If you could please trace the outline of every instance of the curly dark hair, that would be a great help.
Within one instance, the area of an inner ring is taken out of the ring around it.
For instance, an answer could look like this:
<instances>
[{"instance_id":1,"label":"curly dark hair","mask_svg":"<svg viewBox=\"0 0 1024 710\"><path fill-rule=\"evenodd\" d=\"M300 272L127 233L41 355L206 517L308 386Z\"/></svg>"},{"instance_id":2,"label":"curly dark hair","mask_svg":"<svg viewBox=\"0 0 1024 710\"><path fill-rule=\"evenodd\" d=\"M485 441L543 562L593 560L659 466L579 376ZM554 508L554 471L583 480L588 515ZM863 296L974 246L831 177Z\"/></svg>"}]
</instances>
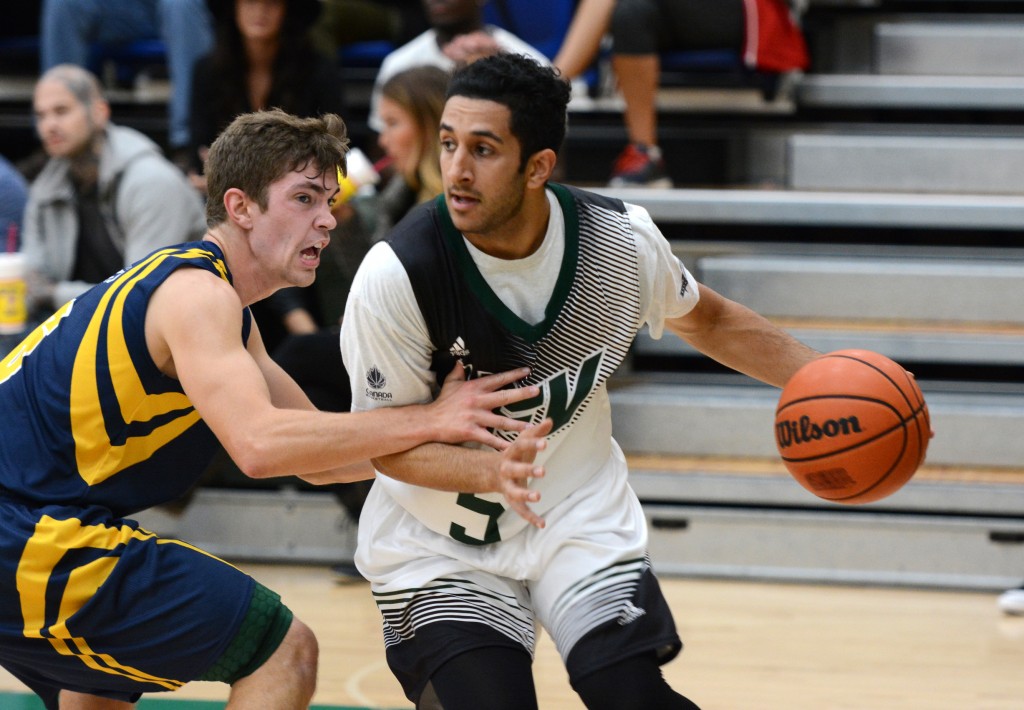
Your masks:
<instances>
[{"instance_id":1,"label":"curly dark hair","mask_svg":"<svg viewBox=\"0 0 1024 710\"><path fill-rule=\"evenodd\" d=\"M450 80L446 98L456 96L493 101L509 108L511 114L510 129L522 146L520 170L525 168L528 158L541 150L550 149L557 154L564 140L567 127L567 107L571 92L570 86L553 67L542 65L532 58L522 55L502 52L475 61L457 70Z\"/></svg>"}]
</instances>

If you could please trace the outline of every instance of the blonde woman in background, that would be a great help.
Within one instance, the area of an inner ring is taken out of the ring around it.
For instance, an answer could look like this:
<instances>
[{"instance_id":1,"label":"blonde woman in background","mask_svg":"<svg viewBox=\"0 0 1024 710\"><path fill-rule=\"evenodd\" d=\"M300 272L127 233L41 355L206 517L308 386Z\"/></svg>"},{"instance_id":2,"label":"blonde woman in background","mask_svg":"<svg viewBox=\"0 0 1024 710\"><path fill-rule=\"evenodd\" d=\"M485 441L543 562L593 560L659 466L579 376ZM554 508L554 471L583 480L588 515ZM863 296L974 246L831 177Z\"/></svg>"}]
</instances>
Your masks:
<instances>
[{"instance_id":1,"label":"blonde woman in background","mask_svg":"<svg viewBox=\"0 0 1024 710\"><path fill-rule=\"evenodd\" d=\"M386 203L388 198L403 198L401 203L383 205L396 223L412 205L429 200L441 192L442 186L439 159L438 129L449 76L444 70L431 66L422 66L399 72L383 84L380 105L380 115L383 124L377 142L391 161L395 176L382 191L381 197Z\"/></svg>"}]
</instances>

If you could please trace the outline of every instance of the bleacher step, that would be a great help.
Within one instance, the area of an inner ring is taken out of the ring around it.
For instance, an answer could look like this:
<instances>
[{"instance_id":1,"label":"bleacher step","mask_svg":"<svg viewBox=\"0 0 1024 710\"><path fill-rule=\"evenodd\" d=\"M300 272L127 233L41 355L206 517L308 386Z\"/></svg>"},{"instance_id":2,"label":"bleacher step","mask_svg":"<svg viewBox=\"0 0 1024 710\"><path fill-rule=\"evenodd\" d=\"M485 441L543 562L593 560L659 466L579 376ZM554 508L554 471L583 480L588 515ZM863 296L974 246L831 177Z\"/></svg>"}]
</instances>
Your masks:
<instances>
[{"instance_id":1,"label":"bleacher step","mask_svg":"<svg viewBox=\"0 0 1024 710\"><path fill-rule=\"evenodd\" d=\"M1019 17L992 18L961 16L917 21L881 21L875 27L874 44L876 69L879 74L920 75L1017 76L1024 65L1024 25Z\"/></svg>"},{"instance_id":2,"label":"bleacher step","mask_svg":"<svg viewBox=\"0 0 1024 710\"><path fill-rule=\"evenodd\" d=\"M788 186L798 190L877 190L881 191L1016 194L1024 193L1024 138L959 136L803 134L798 133L788 137Z\"/></svg>"},{"instance_id":3,"label":"bleacher step","mask_svg":"<svg viewBox=\"0 0 1024 710\"><path fill-rule=\"evenodd\" d=\"M651 454L681 456L719 456L762 459L777 456L774 438L774 413L780 393L777 389L743 380L734 384L704 383L667 375L635 375L615 382L611 390L613 429L616 439L627 454ZM1018 468L1024 459L1024 392L1002 391L997 388L953 391L939 383L920 381L920 385L928 403L935 437L929 444L928 463L941 466Z\"/></svg>"},{"instance_id":4,"label":"bleacher step","mask_svg":"<svg viewBox=\"0 0 1024 710\"><path fill-rule=\"evenodd\" d=\"M711 288L768 316L820 319L923 321L954 323L996 323L1024 325L1024 262L1007 259L875 258L860 256L810 256L757 254L703 257L696 262L697 278Z\"/></svg>"},{"instance_id":5,"label":"bleacher step","mask_svg":"<svg viewBox=\"0 0 1024 710\"><path fill-rule=\"evenodd\" d=\"M923 76L913 75L879 75L867 73L834 73L830 74L807 74L795 87L796 104L809 108L857 108L961 110L1019 111L1024 104L1024 79L1019 76L993 77L942 75Z\"/></svg>"},{"instance_id":6,"label":"bleacher step","mask_svg":"<svg viewBox=\"0 0 1024 710\"><path fill-rule=\"evenodd\" d=\"M864 191L823 191L767 189L663 189L595 187L592 191L645 207L657 223L699 223L736 225L857 226L908 228L976 229L1018 231L1024 222L1024 197L1007 195L888 193ZM1024 81L1020 104L1024 106Z\"/></svg>"},{"instance_id":7,"label":"bleacher step","mask_svg":"<svg viewBox=\"0 0 1024 710\"><path fill-rule=\"evenodd\" d=\"M821 353L852 348L872 350L883 354L913 370L916 363L972 364L982 366L1024 366L1024 329L967 329L926 327L919 324L890 325L886 328L847 322L820 322L816 325L802 325L796 321L779 320L779 324L795 337ZM667 335L655 341L645 329L635 340L633 351L636 355L660 357L704 357L678 338Z\"/></svg>"}]
</instances>

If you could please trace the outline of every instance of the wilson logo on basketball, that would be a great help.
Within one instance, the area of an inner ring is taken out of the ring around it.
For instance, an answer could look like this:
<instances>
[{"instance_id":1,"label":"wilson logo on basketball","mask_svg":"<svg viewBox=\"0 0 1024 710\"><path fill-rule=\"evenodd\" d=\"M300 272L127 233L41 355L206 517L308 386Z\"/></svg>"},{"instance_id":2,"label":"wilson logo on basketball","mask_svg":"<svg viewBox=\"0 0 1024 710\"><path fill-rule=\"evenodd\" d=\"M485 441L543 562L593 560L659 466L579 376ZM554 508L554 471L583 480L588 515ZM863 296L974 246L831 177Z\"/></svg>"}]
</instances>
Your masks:
<instances>
[{"instance_id":1,"label":"wilson logo on basketball","mask_svg":"<svg viewBox=\"0 0 1024 710\"><path fill-rule=\"evenodd\" d=\"M863 431L857 418L853 416L836 419L830 419L820 423L812 421L809 416L803 416L798 420L776 421L776 437L779 449L784 449L790 446L840 436L846 436Z\"/></svg>"}]
</instances>

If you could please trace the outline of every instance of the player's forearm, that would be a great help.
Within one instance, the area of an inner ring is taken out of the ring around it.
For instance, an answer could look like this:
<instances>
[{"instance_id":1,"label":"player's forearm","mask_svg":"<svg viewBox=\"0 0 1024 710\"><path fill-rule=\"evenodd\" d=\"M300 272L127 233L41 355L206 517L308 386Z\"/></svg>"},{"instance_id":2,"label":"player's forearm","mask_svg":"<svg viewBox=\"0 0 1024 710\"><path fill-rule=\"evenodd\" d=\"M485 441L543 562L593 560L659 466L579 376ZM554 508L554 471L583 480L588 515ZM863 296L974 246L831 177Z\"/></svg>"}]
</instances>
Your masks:
<instances>
[{"instance_id":1,"label":"player's forearm","mask_svg":"<svg viewBox=\"0 0 1024 710\"><path fill-rule=\"evenodd\" d=\"M614 0L582 0L576 10L560 49L553 62L566 78L573 79L585 71L593 61L599 50L601 41L608 29L615 3Z\"/></svg>"},{"instance_id":2,"label":"player's forearm","mask_svg":"<svg viewBox=\"0 0 1024 710\"><path fill-rule=\"evenodd\" d=\"M376 457L404 451L436 438L437 434L422 405L354 413L298 412L294 410L278 410L256 422L247 422L243 432L227 440L225 446L238 466L251 478L266 478L287 475L300 476L339 469Z\"/></svg>"},{"instance_id":3,"label":"player's forearm","mask_svg":"<svg viewBox=\"0 0 1024 710\"><path fill-rule=\"evenodd\" d=\"M726 366L761 381L781 388L801 366L820 354L801 343L788 334L765 321L734 323L734 327L688 338L691 345Z\"/></svg>"},{"instance_id":4,"label":"player's forearm","mask_svg":"<svg viewBox=\"0 0 1024 710\"><path fill-rule=\"evenodd\" d=\"M497 474L501 455L491 450L476 449L440 443L427 443L399 453L374 458L373 463L380 472L392 478L414 485L446 491L470 493L484 493L498 491Z\"/></svg>"},{"instance_id":5,"label":"player's forearm","mask_svg":"<svg viewBox=\"0 0 1024 710\"><path fill-rule=\"evenodd\" d=\"M339 483L347 483L371 479L375 476L375 469L369 460L365 460L353 464L320 472L300 475L299 478L313 485L323 485Z\"/></svg>"},{"instance_id":6,"label":"player's forearm","mask_svg":"<svg viewBox=\"0 0 1024 710\"><path fill-rule=\"evenodd\" d=\"M666 321L666 327L699 351L728 367L769 384L780 387L804 364L821 354L797 340L762 316L743 305L725 298L708 288L702 286L700 303L691 313L678 319Z\"/></svg>"}]
</instances>

